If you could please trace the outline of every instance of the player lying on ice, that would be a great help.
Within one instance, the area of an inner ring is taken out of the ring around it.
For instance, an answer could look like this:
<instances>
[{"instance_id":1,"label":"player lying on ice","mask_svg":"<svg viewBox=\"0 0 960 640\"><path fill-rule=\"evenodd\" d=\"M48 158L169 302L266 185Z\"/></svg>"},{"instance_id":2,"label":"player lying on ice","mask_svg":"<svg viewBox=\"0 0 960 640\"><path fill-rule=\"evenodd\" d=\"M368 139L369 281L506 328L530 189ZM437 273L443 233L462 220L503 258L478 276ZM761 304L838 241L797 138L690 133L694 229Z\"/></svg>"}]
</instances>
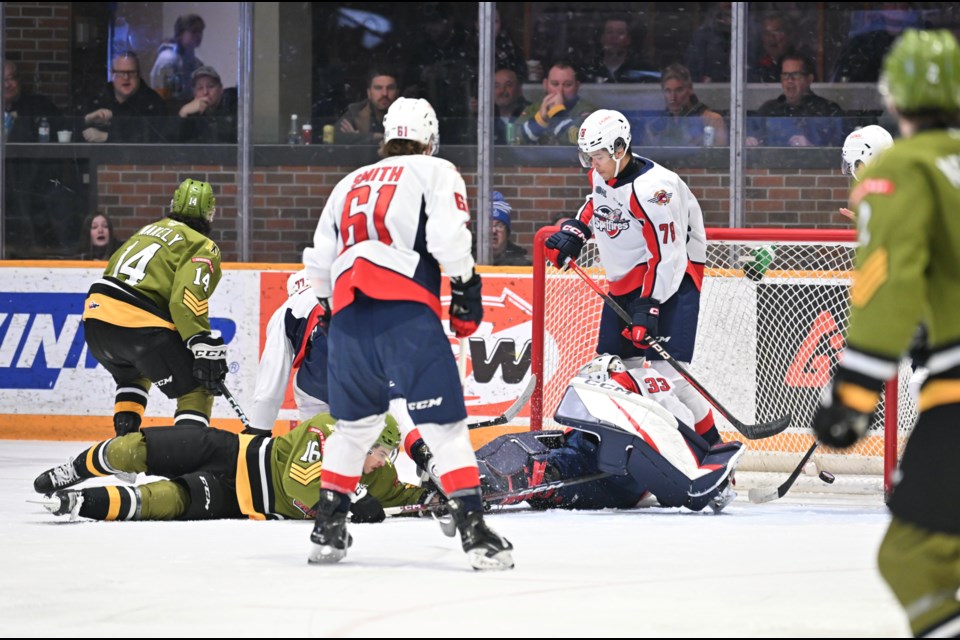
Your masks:
<instances>
[{"instance_id":1,"label":"player lying on ice","mask_svg":"<svg viewBox=\"0 0 960 640\"><path fill-rule=\"evenodd\" d=\"M564 486L526 499L533 508L601 509L634 507L650 492L663 507L685 507L696 512L709 505L717 514L736 497L729 479L745 449L740 441L711 445L657 402L647 397L646 387L629 373L618 356L603 355L586 364L569 385L555 413L555 421L572 428L565 431L535 431L501 436L476 451L486 494L523 489L558 480L573 480L601 473L611 474L605 478Z\"/></svg>"},{"instance_id":2,"label":"player lying on ice","mask_svg":"<svg viewBox=\"0 0 960 640\"><path fill-rule=\"evenodd\" d=\"M318 414L288 433L275 438L236 434L216 428L179 426L147 428L93 445L69 462L40 474L33 483L36 492L49 496L41 502L52 514L103 520L197 520L217 518L288 519L314 519L320 483L324 443L336 421L328 414ZM351 506L353 522L378 522L384 519L383 507L420 504L431 498L429 489L399 482L392 460L401 439L395 420L387 414L385 427L365 458L362 476ZM134 475L139 472L169 478L137 486L117 485L69 489L87 479L111 475Z\"/></svg>"}]
</instances>

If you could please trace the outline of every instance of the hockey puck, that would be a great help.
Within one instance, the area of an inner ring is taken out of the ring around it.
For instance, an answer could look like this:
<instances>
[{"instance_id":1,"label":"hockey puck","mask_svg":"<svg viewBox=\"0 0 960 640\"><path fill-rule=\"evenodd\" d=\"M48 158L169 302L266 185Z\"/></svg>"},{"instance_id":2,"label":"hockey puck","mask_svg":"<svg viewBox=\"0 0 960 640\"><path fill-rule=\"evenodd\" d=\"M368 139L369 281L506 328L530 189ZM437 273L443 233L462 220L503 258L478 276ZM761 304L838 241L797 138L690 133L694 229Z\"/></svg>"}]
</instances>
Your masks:
<instances>
[{"instance_id":1,"label":"hockey puck","mask_svg":"<svg viewBox=\"0 0 960 640\"><path fill-rule=\"evenodd\" d=\"M820 480L828 484L832 484L835 480L835 475L827 471L821 471L819 475Z\"/></svg>"}]
</instances>

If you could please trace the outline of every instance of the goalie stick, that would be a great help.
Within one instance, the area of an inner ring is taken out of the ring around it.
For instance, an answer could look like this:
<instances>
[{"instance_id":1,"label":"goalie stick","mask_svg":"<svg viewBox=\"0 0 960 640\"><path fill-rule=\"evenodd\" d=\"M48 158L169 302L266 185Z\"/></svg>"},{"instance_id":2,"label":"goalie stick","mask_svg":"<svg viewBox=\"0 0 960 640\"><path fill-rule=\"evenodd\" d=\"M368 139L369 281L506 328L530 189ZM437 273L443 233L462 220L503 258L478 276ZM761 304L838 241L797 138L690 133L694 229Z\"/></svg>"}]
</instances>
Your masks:
<instances>
[{"instance_id":1,"label":"goalie stick","mask_svg":"<svg viewBox=\"0 0 960 640\"><path fill-rule=\"evenodd\" d=\"M799 464L788 477L787 480L778 487L757 487L749 489L748 496L751 503L759 503L768 502L783 497L791 488L803 470L804 467L811 457L820 443L816 439L801 459Z\"/></svg>"},{"instance_id":2,"label":"goalie stick","mask_svg":"<svg viewBox=\"0 0 960 640\"><path fill-rule=\"evenodd\" d=\"M523 489L487 494L482 497L485 506L496 506L508 501L521 501L539 494L561 488L590 482L608 477L609 473L602 472L565 480L558 480ZM435 503L405 505L384 508L385 514L389 516L396 515L439 511L446 510L445 502L433 502Z\"/></svg>"},{"instance_id":3,"label":"goalie stick","mask_svg":"<svg viewBox=\"0 0 960 640\"><path fill-rule=\"evenodd\" d=\"M769 422L753 424L745 424L732 415L726 408L707 391L679 361L675 360L659 342L647 335L643 341L669 364L685 379L725 418L742 434L747 438L753 440L766 438L782 432L790 425L791 417L789 413L775 420ZM633 325L633 318L597 284L572 258L568 258L567 265L590 286L619 317L629 326Z\"/></svg>"},{"instance_id":4,"label":"goalie stick","mask_svg":"<svg viewBox=\"0 0 960 640\"><path fill-rule=\"evenodd\" d=\"M467 424L469 429L474 429L505 424L514 419L529 401L535 389L537 378L536 374L531 374L530 378L524 390L512 405L502 414L498 417L490 420Z\"/></svg>"}]
</instances>

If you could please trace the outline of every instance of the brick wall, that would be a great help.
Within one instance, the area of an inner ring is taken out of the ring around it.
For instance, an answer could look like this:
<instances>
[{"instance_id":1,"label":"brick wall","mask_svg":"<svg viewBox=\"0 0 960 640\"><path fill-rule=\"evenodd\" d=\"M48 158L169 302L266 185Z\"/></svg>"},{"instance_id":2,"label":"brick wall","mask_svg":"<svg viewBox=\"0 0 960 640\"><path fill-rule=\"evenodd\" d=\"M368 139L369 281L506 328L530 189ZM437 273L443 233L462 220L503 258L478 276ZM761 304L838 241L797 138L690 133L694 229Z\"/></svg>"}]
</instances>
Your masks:
<instances>
[{"instance_id":1,"label":"brick wall","mask_svg":"<svg viewBox=\"0 0 960 640\"><path fill-rule=\"evenodd\" d=\"M71 2L5 2L6 27L4 32L6 56L17 64L23 92L38 93L50 98L62 109L69 107L71 65L70 56L70 38Z\"/></svg>"},{"instance_id":2,"label":"brick wall","mask_svg":"<svg viewBox=\"0 0 960 640\"><path fill-rule=\"evenodd\" d=\"M238 259L235 171L230 166L100 165L97 175L98 208L112 217L119 237L126 238L144 224L164 216L172 195L171 186L190 176L214 184L218 209L214 235L228 261ZM279 166L257 169L253 178L252 259L261 262L299 262L303 247L309 245L323 205L336 182L355 167L339 166ZM788 226L848 228L849 222L836 212L846 201L849 182L838 170L790 169L749 169L746 176L746 226ZM575 213L585 196L585 174L580 167L562 168L521 167L496 173L492 188L501 191L514 210L513 240L529 248L536 230L558 215ZM694 191L703 209L707 226L728 227L729 195L729 172L693 168L678 171ZM474 210L476 201L476 173L463 173Z\"/></svg>"}]
</instances>

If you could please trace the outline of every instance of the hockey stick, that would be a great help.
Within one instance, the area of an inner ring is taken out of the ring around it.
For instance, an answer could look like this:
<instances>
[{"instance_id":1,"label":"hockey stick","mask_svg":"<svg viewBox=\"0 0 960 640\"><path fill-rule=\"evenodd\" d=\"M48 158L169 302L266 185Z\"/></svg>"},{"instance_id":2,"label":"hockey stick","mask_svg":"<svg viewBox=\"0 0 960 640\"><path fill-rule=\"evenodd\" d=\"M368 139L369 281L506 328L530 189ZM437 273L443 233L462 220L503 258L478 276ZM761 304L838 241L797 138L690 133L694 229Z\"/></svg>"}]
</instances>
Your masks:
<instances>
[{"instance_id":1,"label":"hockey stick","mask_svg":"<svg viewBox=\"0 0 960 640\"><path fill-rule=\"evenodd\" d=\"M738 420L703 387L683 365L672 357L661 344L648 335L644 339L647 345L669 364L684 378L725 418L742 434L747 438L753 440L766 438L782 432L790 425L791 417L789 413L773 421L749 425ZM568 258L567 265L590 286L619 317L629 326L633 326L633 318L585 272L576 263L572 258Z\"/></svg>"},{"instance_id":2,"label":"hockey stick","mask_svg":"<svg viewBox=\"0 0 960 640\"><path fill-rule=\"evenodd\" d=\"M785 482L778 487L754 487L749 490L748 495L750 502L755 503L759 503L768 502L783 497L791 488L803 470L804 467L811 457L820 443L816 439L801 459L798 465L789 476Z\"/></svg>"},{"instance_id":3,"label":"hockey stick","mask_svg":"<svg viewBox=\"0 0 960 640\"><path fill-rule=\"evenodd\" d=\"M468 429L474 429L505 424L513 420L530 400L536 386L537 376L532 374L525 389L511 406L502 414L499 417L489 420L468 424Z\"/></svg>"},{"instance_id":4,"label":"hockey stick","mask_svg":"<svg viewBox=\"0 0 960 640\"><path fill-rule=\"evenodd\" d=\"M502 504L508 501L521 501L539 494L562 488L599 480L610 476L610 473L598 473L567 480L558 480L522 489L504 492L491 493L483 496L483 502L490 507ZM442 501L433 503L404 505L383 508L386 516L446 510L446 504Z\"/></svg>"},{"instance_id":5,"label":"hockey stick","mask_svg":"<svg viewBox=\"0 0 960 640\"><path fill-rule=\"evenodd\" d=\"M237 401L226 386L224 381L220 380L218 384L219 389L222 394L227 400L237 415L245 429L253 429L252 425Z\"/></svg>"}]
</instances>

